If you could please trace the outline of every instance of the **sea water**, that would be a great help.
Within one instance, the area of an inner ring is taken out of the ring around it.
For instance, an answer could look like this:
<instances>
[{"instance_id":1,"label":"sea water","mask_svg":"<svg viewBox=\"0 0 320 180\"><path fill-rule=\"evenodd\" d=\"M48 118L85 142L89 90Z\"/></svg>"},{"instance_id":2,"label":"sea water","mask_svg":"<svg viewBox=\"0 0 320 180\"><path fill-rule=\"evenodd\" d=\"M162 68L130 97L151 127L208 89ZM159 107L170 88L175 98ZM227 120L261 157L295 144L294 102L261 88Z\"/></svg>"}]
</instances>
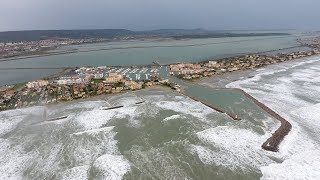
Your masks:
<instances>
[{"instance_id":1,"label":"sea water","mask_svg":"<svg viewBox=\"0 0 320 180\"><path fill-rule=\"evenodd\" d=\"M292 125L292 131L286 136L279 149L279 154L284 161L281 163L272 163L269 165L260 167L262 174L262 179L320 179L320 139L319 132L320 123L319 119L320 115L320 57L311 57L290 62L273 65L252 73L252 78L233 82L227 85L229 87L237 87L243 89L274 110L289 121Z\"/></svg>"}]
</instances>

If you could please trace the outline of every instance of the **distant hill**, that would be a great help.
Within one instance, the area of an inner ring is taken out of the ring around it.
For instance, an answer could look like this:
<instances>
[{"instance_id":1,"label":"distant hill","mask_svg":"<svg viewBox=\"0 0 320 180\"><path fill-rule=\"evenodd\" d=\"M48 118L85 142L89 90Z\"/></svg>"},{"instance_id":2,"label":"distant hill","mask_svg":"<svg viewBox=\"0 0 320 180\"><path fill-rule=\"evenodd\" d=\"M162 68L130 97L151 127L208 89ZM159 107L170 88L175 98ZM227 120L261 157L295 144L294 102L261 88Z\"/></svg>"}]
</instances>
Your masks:
<instances>
[{"instance_id":1,"label":"distant hill","mask_svg":"<svg viewBox=\"0 0 320 180\"><path fill-rule=\"evenodd\" d=\"M143 31L137 32L140 33L144 34L161 35L179 35L190 34L188 35L195 34L206 34L212 32L204 29L157 29L159 30Z\"/></svg>"},{"instance_id":2,"label":"distant hill","mask_svg":"<svg viewBox=\"0 0 320 180\"><path fill-rule=\"evenodd\" d=\"M130 36L138 38L141 37L163 37L179 39L188 38L208 38L231 37L236 37L259 36L269 36L290 35L286 33L234 33L227 31L211 31L203 29L163 29L147 31L134 31L123 29L95 29L91 30L38 30L18 31L14 31L0 32L0 42L10 42L31 41L35 41L43 39L60 38L82 39L93 38L106 38L110 39L115 37L122 38Z\"/></svg>"},{"instance_id":3,"label":"distant hill","mask_svg":"<svg viewBox=\"0 0 320 180\"><path fill-rule=\"evenodd\" d=\"M129 30L121 29L97 29L95 30L42 30L20 31L14 31L0 32L0 41L5 42L31 41L42 40L40 39L59 38L83 39L88 38L111 38L119 36L124 36L133 35L136 33L134 32Z\"/></svg>"}]
</instances>

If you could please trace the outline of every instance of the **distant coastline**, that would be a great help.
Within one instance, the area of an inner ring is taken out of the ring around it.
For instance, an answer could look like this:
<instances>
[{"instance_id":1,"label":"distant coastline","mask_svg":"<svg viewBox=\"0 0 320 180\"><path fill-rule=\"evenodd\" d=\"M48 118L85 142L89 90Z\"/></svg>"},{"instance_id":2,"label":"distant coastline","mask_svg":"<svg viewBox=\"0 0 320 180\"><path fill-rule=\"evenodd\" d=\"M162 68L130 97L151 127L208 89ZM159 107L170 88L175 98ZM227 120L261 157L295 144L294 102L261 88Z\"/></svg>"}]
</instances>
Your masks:
<instances>
[{"instance_id":1,"label":"distant coastline","mask_svg":"<svg viewBox=\"0 0 320 180\"><path fill-rule=\"evenodd\" d=\"M261 33L239 34L235 34L227 33L229 34L209 35L183 35L178 37L174 36L164 36L136 37L127 39L128 37L124 39L119 38L113 39L78 39L80 40L72 39L61 39L53 40L54 44L46 43L47 48L42 48L42 44L36 41L30 43L40 45L33 45L33 48L37 48L35 51L31 51L25 50L21 53L14 54L7 57L5 55L3 52L1 54L1 38L0 41L0 62L19 60L33 58L51 56L67 54L81 53L86 52L104 51L115 50L132 49L159 48L182 47L189 47L204 46L216 44L234 43L251 41L272 39L285 38L291 34L285 33ZM91 44L107 42L113 42L126 41L130 39L139 41L149 39L154 39L160 41L163 39L179 40L188 39L196 39L219 38L224 38L226 37L263 37L250 40L239 40L223 42L209 43L192 44L182 45L171 45L163 46L159 45L151 46L143 46L121 47L107 48L103 48L84 50L79 49L63 50L55 52L51 50L55 50L62 46L72 45ZM29 48L29 42L23 42L24 44L19 43L18 45L9 45L13 47L11 48L16 48L16 46L23 49L25 46ZM5 48L6 47L5 42L2 46ZM299 46L295 46L290 48L301 47ZM48 41L47 39L43 41Z\"/></svg>"}]
</instances>

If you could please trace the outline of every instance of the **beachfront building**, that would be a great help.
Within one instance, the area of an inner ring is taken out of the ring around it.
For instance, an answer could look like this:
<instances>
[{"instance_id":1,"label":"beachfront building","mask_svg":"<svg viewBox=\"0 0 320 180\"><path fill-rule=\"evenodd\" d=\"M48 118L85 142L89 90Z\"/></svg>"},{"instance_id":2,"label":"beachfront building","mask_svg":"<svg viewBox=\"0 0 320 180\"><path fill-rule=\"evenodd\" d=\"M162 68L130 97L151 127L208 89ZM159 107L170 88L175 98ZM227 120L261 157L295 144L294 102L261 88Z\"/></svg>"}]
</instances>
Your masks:
<instances>
[{"instance_id":1,"label":"beachfront building","mask_svg":"<svg viewBox=\"0 0 320 180\"><path fill-rule=\"evenodd\" d=\"M204 71L204 67L203 69L200 64L183 63L178 63L180 64L174 64L170 65L170 72L171 70L170 74L186 75L193 74L198 74L203 72Z\"/></svg>"},{"instance_id":2,"label":"beachfront building","mask_svg":"<svg viewBox=\"0 0 320 180\"><path fill-rule=\"evenodd\" d=\"M222 65L216 61L210 61L204 65L207 67L214 68L218 68Z\"/></svg>"},{"instance_id":3,"label":"beachfront building","mask_svg":"<svg viewBox=\"0 0 320 180\"><path fill-rule=\"evenodd\" d=\"M60 78L57 82L57 84L61 85L65 85L80 84L86 84L90 82L92 78L92 76L90 75L74 75L72 76L64 76Z\"/></svg>"},{"instance_id":4,"label":"beachfront building","mask_svg":"<svg viewBox=\"0 0 320 180\"><path fill-rule=\"evenodd\" d=\"M93 73L93 78L96 79L102 79L104 77L104 73L102 72L95 72L97 73Z\"/></svg>"},{"instance_id":5,"label":"beachfront building","mask_svg":"<svg viewBox=\"0 0 320 180\"><path fill-rule=\"evenodd\" d=\"M117 83L123 81L123 74L118 72L110 72L105 78L106 83Z\"/></svg>"},{"instance_id":6,"label":"beachfront building","mask_svg":"<svg viewBox=\"0 0 320 180\"><path fill-rule=\"evenodd\" d=\"M26 84L27 88L31 89L29 88L36 88L34 89L46 86L49 84L49 81L45 80L36 80L38 81L33 81L29 82Z\"/></svg>"},{"instance_id":7,"label":"beachfront building","mask_svg":"<svg viewBox=\"0 0 320 180\"><path fill-rule=\"evenodd\" d=\"M125 84L125 86L129 87L131 90L137 90L142 88L142 84L139 83L134 81L126 81Z\"/></svg>"},{"instance_id":8,"label":"beachfront building","mask_svg":"<svg viewBox=\"0 0 320 180\"><path fill-rule=\"evenodd\" d=\"M9 90L5 91L6 92L2 95L3 97L3 98L7 100L12 98L16 93L16 91L14 90Z\"/></svg>"}]
</instances>

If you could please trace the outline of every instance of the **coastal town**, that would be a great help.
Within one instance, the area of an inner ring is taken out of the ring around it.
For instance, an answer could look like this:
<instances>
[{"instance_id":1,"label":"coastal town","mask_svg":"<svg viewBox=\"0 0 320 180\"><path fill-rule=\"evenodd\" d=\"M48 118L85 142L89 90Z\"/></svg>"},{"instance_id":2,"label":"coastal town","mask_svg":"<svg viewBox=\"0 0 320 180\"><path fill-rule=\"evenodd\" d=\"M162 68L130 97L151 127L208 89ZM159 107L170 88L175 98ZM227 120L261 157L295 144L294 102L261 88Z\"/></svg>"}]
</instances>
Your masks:
<instances>
[{"instance_id":1,"label":"coastal town","mask_svg":"<svg viewBox=\"0 0 320 180\"><path fill-rule=\"evenodd\" d=\"M5 86L0 88L0 110L25 107L34 105L55 103L57 102L68 101L106 94L112 94L130 90L136 90L155 85L168 85L168 80L161 78L161 70L165 71L166 67L159 66L139 67L112 67L103 66L99 67L95 67L91 68L87 67L82 67L54 79L44 80L39 80L18 84L14 86Z\"/></svg>"},{"instance_id":2,"label":"coastal town","mask_svg":"<svg viewBox=\"0 0 320 180\"><path fill-rule=\"evenodd\" d=\"M38 55L50 53L50 51L62 46L72 45L76 45L88 43L95 43L102 42L106 41L106 39L100 38L81 39L59 38L54 38L50 39L45 39L37 41L32 41L10 42L0 42L0 59L6 58L10 58L23 56Z\"/></svg>"},{"instance_id":3,"label":"coastal town","mask_svg":"<svg viewBox=\"0 0 320 180\"><path fill-rule=\"evenodd\" d=\"M179 92L182 88L169 77L172 76L186 80L198 79L203 77L216 76L231 72L254 69L269 65L320 54L319 38L316 38L302 42L312 50L267 55L269 54L251 54L233 57L218 59L213 59L206 61L194 63L177 63L165 65L161 65L157 63L153 65L144 66L118 67L109 66L91 67L85 67L66 69L62 72L44 79L0 87L0 110L4 110L39 105L82 99L99 95L119 93L126 91L133 91L143 89L147 87L158 85L169 87ZM79 43L70 41L69 43Z\"/></svg>"}]
</instances>

